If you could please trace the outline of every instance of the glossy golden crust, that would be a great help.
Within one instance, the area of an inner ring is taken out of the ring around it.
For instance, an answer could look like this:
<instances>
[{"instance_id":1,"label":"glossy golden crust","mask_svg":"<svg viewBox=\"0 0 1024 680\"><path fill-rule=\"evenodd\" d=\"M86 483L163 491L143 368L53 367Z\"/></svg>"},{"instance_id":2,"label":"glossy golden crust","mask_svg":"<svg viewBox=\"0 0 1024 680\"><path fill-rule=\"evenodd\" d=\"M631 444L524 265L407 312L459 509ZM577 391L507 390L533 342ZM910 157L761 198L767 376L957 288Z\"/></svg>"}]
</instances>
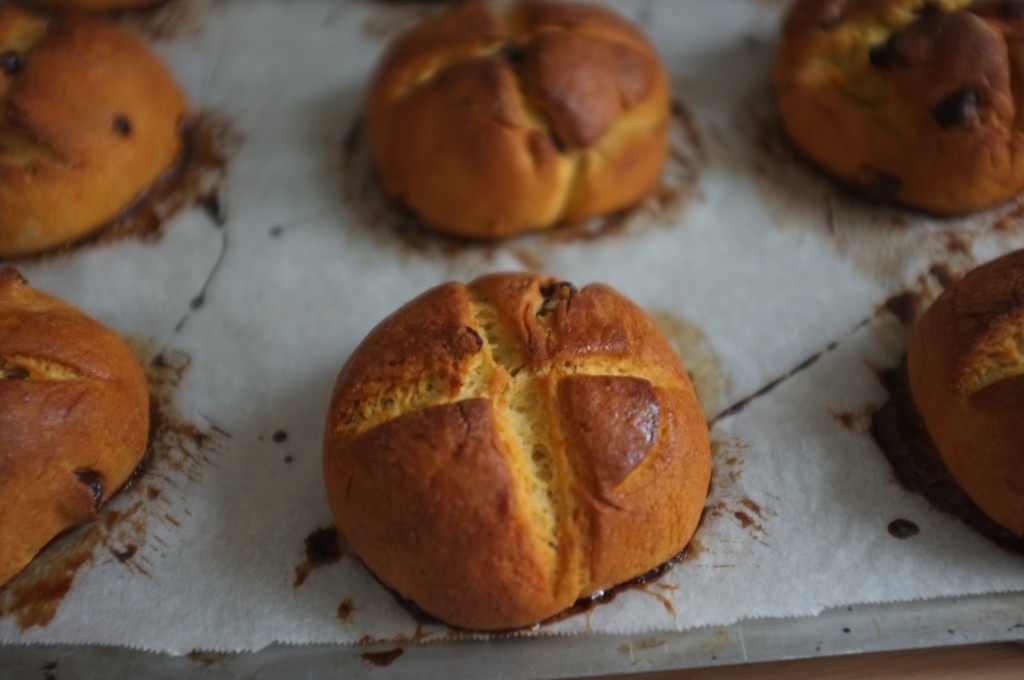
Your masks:
<instances>
[{"instance_id":1,"label":"glossy golden crust","mask_svg":"<svg viewBox=\"0 0 1024 680\"><path fill-rule=\"evenodd\" d=\"M537 0L521 0L501 15L479 0L470 0L408 32L394 41L378 66L365 111L374 162L385 188L429 227L460 236L495 239L585 219L627 207L647 195L657 183L667 153L670 111L670 85L656 52L637 29L613 13L598 7Z\"/></svg>"},{"instance_id":2,"label":"glossy golden crust","mask_svg":"<svg viewBox=\"0 0 1024 680\"><path fill-rule=\"evenodd\" d=\"M324 449L325 487L338 527L366 564L384 583L443 621L467 629L492 630L526 626L559 613L577 600L647 572L680 552L695 532L711 478L708 431L687 374L657 328L642 311L607 286L594 285L578 290L554 278L524 274L495 274L467 284L450 283L428 291L393 314L370 333L343 368L337 380L326 422Z\"/></svg>"},{"instance_id":3,"label":"glossy golden crust","mask_svg":"<svg viewBox=\"0 0 1024 680\"><path fill-rule=\"evenodd\" d=\"M956 215L1006 201L1024 190L1024 120L1019 111L1024 102L1024 1L1009 0L797 0L785 23L774 75L775 97L785 131L794 144L822 169L876 199L896 202L935 213Z\"/></svg>"},{"instance_id":4,"label":"glossy golden crust","mask_svg":"<svg viewBox=\"0 0 1024 680\"><path fill-rule=\"evenodd\" d=\"M114 218L176 162L182 150L181 126L185 113L185 100L168 71L143 45L119 29L76 14L46 21L11 7L0 7L0 154L0 256L17 256L36 252L74 241Z\"/></svg>"},{"instance_id":5,"label":"glossy golden crust","mask_svg":"<svg viewBox=\"0 0 1024 680\"><path fill-rule=\"evenodd\" d=\"M0 499L0 585L7 582L29 563L36 553L62 531L94 519L97 508L128 480L146 452L149 433L149 397L145 375L131 351L116 335L68 304L31 289L12 268L0 269Z\"/></svg>"},{"instance_id":6,"label":"glossy golden crust","mask_svg":"<svg viewBox=\"0 0 1024 680\"><path fill-rule=\"evenodd\" d=\"M914 402L943 461L956 482L991 519L1016 534L1024 536L1024 352L1024 251L1017 251L975 269L937 299L915 327L908 353L908 374Z\"/></svg>"}]
</instances>

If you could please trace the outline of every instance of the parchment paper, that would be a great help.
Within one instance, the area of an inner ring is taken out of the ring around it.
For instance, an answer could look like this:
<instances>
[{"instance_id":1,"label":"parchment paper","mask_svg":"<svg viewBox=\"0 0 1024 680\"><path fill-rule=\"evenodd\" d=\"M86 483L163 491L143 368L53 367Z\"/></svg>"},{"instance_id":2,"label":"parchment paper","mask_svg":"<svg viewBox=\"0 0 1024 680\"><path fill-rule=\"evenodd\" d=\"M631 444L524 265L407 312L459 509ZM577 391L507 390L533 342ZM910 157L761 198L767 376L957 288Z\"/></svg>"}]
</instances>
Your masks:
<instances>
[{"instance_id":1,"label":"parchment paper","mask_svg":"<svg viewBox=\"0 0 1024 680\"><path fill-rule=\"evenodd\" d=\"M321 436L329 392L342 362L376 322L415 295L438 283L505 269L543 270L582 284L603 280L633 299L660 320L694 374L716 447L712 494L692 555L658 581L570 619L523 633L537 635L681 630L757 617L812 616L827 607L1024 589L1024 557L1007 554L898 484L887 461L867 434L869 414L886 399L877 371L899 364L907 328L885 302L908 290L928 300L942 275L956 275L1024 242L1017 204L964 219L944 221L858 203L799 163L777 138L766 81L783 2L629 0L613 4L648 30L673 77L678 108L675 150L661 196L613 224L520 239L498 246L461 246L417 232L374 196L357 122L369 72L389 36L427 11L415 4L336 0L177 0L146 20L117 19L165 56L198 110L228 121L235 139L220 196L226 219L220 226L197 206L176 213L156 240L127 239L16 263L32 284L78 305L128 338L149 368L165 422L146 475L109 506L101 523L61 538L0 596L0 642L124 645L176 654L197 650L256 650L268 644L452 639L444 626L417 624L341 545L339 560L318 567L307 560L305 538L332 523L321 486ZM896 518L915 522L921 533L901 541L886 530ZM41 602L37 591L56 576L68 592Z\"/></svg>"}]
</instances>

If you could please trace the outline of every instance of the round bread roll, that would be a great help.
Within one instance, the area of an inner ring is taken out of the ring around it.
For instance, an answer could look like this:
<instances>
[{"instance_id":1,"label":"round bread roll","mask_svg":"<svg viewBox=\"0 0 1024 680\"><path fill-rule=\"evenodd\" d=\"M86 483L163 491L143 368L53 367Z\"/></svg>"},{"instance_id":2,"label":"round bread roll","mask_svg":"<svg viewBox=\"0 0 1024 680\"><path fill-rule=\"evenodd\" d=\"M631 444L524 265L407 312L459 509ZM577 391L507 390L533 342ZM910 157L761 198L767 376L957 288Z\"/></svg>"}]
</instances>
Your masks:
<instances>
[{"instance_id":1,"label":"round bread roll","mask_svg":"<svg viewBox=\"0 0 1024 680\"><path fill-rule=\"evenodd\" d=\"M147 450L149 435L149 395L145 374L131 351L117 335L70 305L30 288L14 269L0 269L0 498L0 586L10 580L32 560L36 553L61 532L94 519L98 508L131 477Z\"/></svg>"},{"instance_id":2,"label":"round bread roll","mask_svg":"<svg viewBox=\"0 0 1024 680\"><path fill-rule=\"evenodd\" d=\"M373 160L386 191L415 214L424 225L453 235L483 239L498 239L586 219L629 207L649 193L658 181L667 154L670 117L670 85L657 54L641 32L608 9L542 0L520 0L501 13L479 0L470 0L398 37L385 54L373 80L365 112Z\"/></svg>"},{"instance_id":3,"label":"round bread roll","mask_svg":"<svg viewBox=\"0 0 1024 680\"><path fill-rule=\"evenodd\" d=\"M0 216L0 256L22 256L69 243L112 220L176 163L182 149L181 125L185 114L185 100L168 71L143 45L122 30L81 15L60 16L49 21L11 7L0 7Z\"/></svg>"},{"instance_id":4,"label":"round bread roll","mask_svg":"<svg viewBox=\"0 0 1024 680\"><path fill-rule=\"evenodd\" d=\"M326 423L323 461L326 490L338 527L369 569L386 585L444 623L469 630L499 630L526 626L556 615L579 600L648 572L681 552L695 532L708 490L710 471L708 429L686 372L653 322L638 308L606 285L592 285L579 290L555 278L525 274L494 274L471 282L440 285L410 302L376 327L348 360L337 380Z\"/></svg>"},{"instance_id":5,"label":"round bread roll","mask_svg":"<svg viewBox=\"0 0 1024 680\"><path fill-rule=\"evenodd\" d=\"M989 518L1019 536L1024 536L1024 251L1017 251L975 269L943 293L926 312L914 330L908 351L907 366L911 395L937 451L954 480Z\"/></svg>"},{"instance_id":6,"label":"round bread roll","mask_svg":"<svg viewBox=\"0 0 1024 680\"><path fill-rule=\"evenodd\" d=\"M20 4L46 10L71 10L93 12L116 11L151 7L165 2L168 0L18 0Z\"/></svg>"},{"instance_id":7,"label":"round bread roll","mask_svg":"<svg viewBox=\"0 0 1024 680\"><path fill-rule=\"evenodd\" d=\"M822 169L874 199L895 202L936 214L962 213L1004 202L1024 190L1024 119L1017 115L1024 102L1022 87L1024 56L1024 2L1017 0L798 0L786 20L774 75L775 96L784 129L793 144Z\"/></svg>"}]
</instances>

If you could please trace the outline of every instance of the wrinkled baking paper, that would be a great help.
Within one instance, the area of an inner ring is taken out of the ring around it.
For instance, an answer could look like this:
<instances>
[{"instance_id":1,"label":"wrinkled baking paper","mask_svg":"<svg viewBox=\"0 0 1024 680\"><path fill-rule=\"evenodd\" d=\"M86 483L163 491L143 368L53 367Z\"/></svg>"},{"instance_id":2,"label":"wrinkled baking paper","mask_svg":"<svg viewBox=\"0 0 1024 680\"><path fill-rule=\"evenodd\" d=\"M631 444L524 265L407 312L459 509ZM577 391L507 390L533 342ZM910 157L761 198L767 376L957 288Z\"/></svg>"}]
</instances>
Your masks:
<instances>
[{"instance_id":1,"label":"wrinkled baking paper","mask_svg":"<svg viewBox=\"0 0 1024 680\"><path fill-rule=\"evenodd\" d=\"M174 215L158 239L128 239L18 263L31 284L73 302L129 339L165 390L167 418L188 426L160 447L145 476L107 508L106 524L66 536L37 560L37 579L61 568L69 591L41 612L17 608L11 598L27 575L9 586L0 642L122 645L177 654L197 650L255 650L271 643L350 643L358 641L450 639L444 626L418 624L346 551L322 566L307 561L305 539L332 523L321 484L321 439L326 407L336 372L363 336L385 315L431 285L499 270L528 269L556 274L580 285L599 280L611 284L657 318L689 364L712 427L715 456L712 495L691 556L652 584L531 634L674 631L750 618L813 615L827 607L1024 589L1024 557L1009 555L902 487L867 432L870 413L887 399L877 373L900 362L907 328L885 303L907 290L934 295L937 273L956 275L1024 242L1015 204L969 218L943 221L859 204L797 162L778 137L766 82L783 2L634 0L614 4L648 30L672 75L677 103L673 154L661 196L614 223L491 246L464 247L417 232L374 196L358 121L368 76L386 40L428 10L413 5L350 1L185 0L161 10L164 23L121 19L168 60L197 109L227 119L237 140L220 195L224 225L196 206ZM886 530L896 518L914 522L921 533L901 541Z\"/></svg>"}]
</instances>

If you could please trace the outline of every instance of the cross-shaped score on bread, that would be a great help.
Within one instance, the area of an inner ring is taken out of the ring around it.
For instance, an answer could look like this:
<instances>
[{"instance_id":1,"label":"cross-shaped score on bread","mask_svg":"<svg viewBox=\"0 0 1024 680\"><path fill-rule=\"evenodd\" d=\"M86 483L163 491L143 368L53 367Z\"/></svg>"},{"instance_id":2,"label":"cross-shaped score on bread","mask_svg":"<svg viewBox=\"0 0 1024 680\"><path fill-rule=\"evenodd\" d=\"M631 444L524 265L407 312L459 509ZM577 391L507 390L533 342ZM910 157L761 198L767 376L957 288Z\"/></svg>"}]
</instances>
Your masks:
<instances>
[{"instance_id":1,"label":"cross-shaped score on bread","mask_svg":"<svg viewBox=\"0 0 1024 680\"><path fill-rule=\"evenodd\" d=\"M494 630L529 625L554 615L581 599L650 571L679 553L695 532L707 491L711 467L707 428L686 372L651 320L639 308L605 285L578 288L555 278L525 274L495 274L465 285L453 282L427 292L381 323L363 342L339 374L327 421L323 466L328 497L342 533L374 574L390 587L432 615L459 627Z\"/></svg>"},{"instance_id":2,"label":"cross-shaped score on bread","mask_svg":"<svg viewBox=\"0 0 1024 680\"><path fill-rule=\"evenodd\" d=\"M603 215L631 206L649 193L658 181L668 150L671 88L657 53L642 33L610 9L581 4L520 0L499 11L487 3L471 0L417 26L395 39L378 67L364 113L374 165L387 192L433 229L467 238L498 239Z\"/></svg>"}]
</instances>

